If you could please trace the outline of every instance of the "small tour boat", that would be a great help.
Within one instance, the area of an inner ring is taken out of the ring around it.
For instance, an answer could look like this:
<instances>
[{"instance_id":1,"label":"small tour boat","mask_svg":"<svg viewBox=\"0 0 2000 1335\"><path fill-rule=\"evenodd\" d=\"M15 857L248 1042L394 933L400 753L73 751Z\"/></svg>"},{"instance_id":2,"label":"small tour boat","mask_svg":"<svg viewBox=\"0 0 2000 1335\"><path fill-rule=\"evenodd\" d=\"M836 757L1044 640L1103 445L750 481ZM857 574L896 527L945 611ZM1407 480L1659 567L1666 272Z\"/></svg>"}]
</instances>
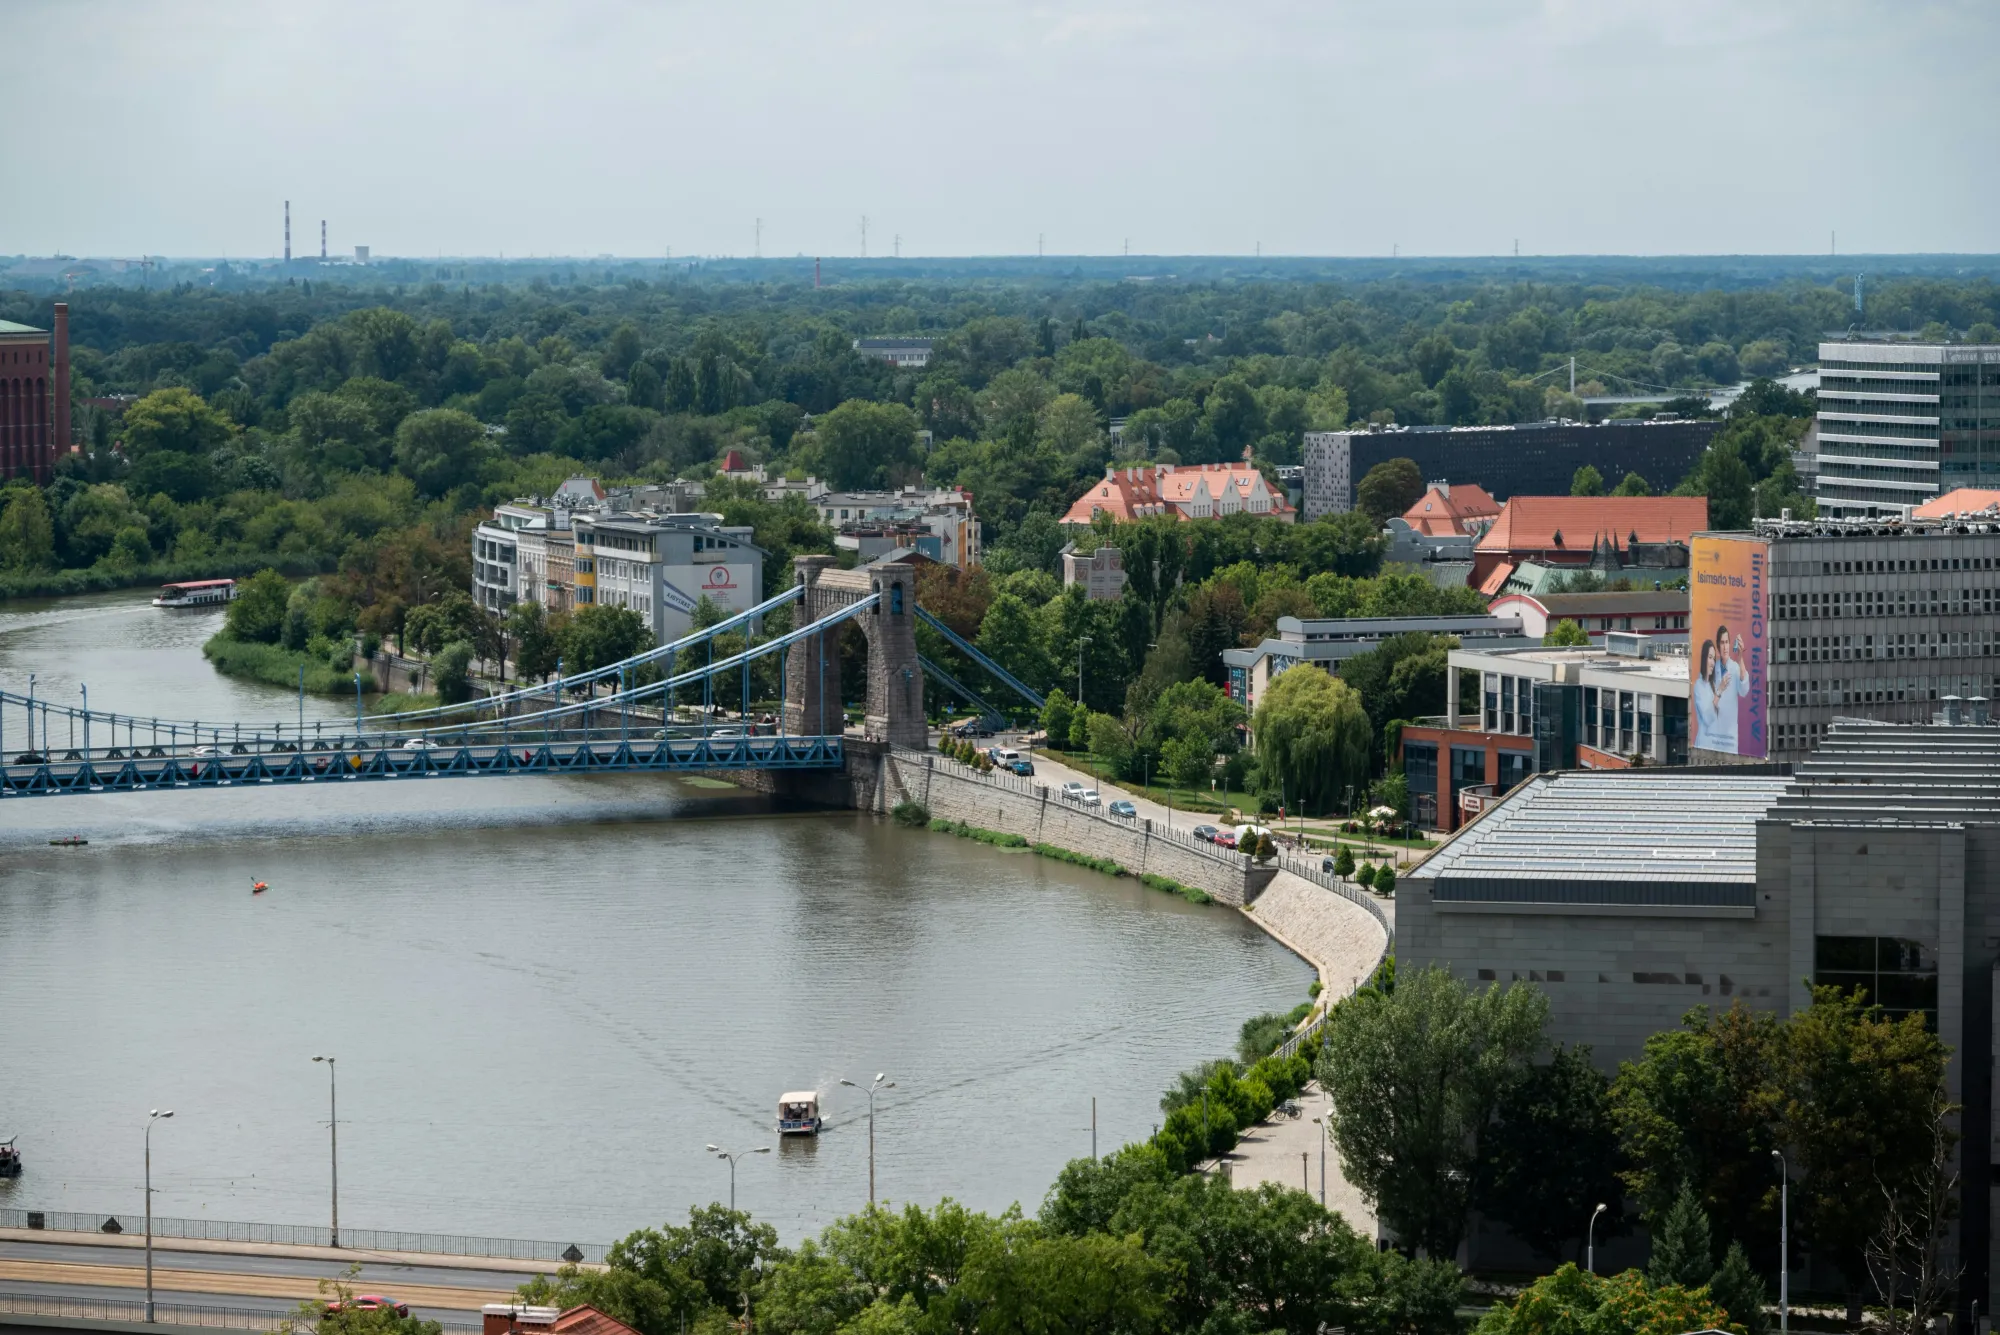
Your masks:
<instances>
[{"instance_id":1,"label":"small tour boat","mask_svg":"<svg viewBox=\"0 0 2000 1335\"><path fill-rule=\"evenodd\" d=\"M49 840L50 846L61 846L70 847L87 845L88 839L78 835L70 835Z\"/></svg>"},{"instance_id":2,"label":"small tour boat","mask_svg":"<svg viewBox=\"0 0 2000 1335\"><path fill-rule=\"evenodd\" d=\"M817 1135L823 1126L819 1108L819 1095L817 1091L795 1091L781 1094L778 1107L779 1131L784 1135Z\"/></svg>"},{"instance_id":3,"label":"small tour boat","mask_svg":"<svg viewBox=\"0 0 2000 1335\"><path fill-rule=\"evenodd\" d=\"M165 608L191 607L231 602L235 598L236 582L234 578L170 583L163 585L160 594L153 601L153 606Z\"/></svg>"},{"instance_id":4,"label":"small tour boat","mask_svg":"<svg viewBox=\"0 0 2000 1335\"><path fill-rule=\"evenodd\" d=\"M18 1176L22 1173L22 1161L19 1152L15 1147L16 1137L11 1137L4 1141L0 1141L0 1178Z\"/></svg>"}]
</instances>

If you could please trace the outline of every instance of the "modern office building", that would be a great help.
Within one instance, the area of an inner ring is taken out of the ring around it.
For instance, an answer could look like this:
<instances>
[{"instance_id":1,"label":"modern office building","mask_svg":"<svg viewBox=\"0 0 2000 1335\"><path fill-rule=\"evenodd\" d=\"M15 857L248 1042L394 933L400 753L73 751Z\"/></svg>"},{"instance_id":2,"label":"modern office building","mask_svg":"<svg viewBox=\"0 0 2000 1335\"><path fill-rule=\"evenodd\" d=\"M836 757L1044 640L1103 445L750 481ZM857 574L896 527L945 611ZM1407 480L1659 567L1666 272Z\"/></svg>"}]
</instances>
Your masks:
<instances>
[{"instance_id":1,"label":"modern office building","mask_svg":"<svg viewBox=\"0 0 2000 1335\"><path fill-rule=\"evenodd\" d=\"M1687 764L1689 680L1686 637L1613 631L1601 648L1459 648L1448 653L1447 714L1406 723L1399 734L1400 763L1410 789L1413 819L1425 828L1452 831L1535 773L1577 768L1608 769ZM1479 694L1465 702L1462 681L1476 679Z\"/></svg>"},{"instance_id":2,"label":"modern office building","mask_svg":"<svg viewBox=\"0 0 2000 1335\"><path fill-rule=\"evenodd\" d=\"M1679 636L1684 641L1689 629L1690 596L1686 589L1648 589L1575 593L1505 594L1488 604L1492 615L1519 618L1524 635L1541 638L1560 622L1571 621L1599 643L1612 633Z\"/></svg>"},{"instance_id":3,"label":"modern office building","mask_svg":"<svg viewBox=\"0 0 2000 1335\"><path fill-rule=\"evenodd\" d=\"M647 621L656 640L664 642L687 633L700 599L705 598L726 611L744 611L762 600L764 550L754 545L750 526L725 526L717 514L637 515L597 512L577 514L572 522L577 566L590 565L591 599L597 604L630 608Z\"/></svg>"},{"instance_id":4,"label":"modern office building","mask_svg":"<svg viewBox=\"0 0 2000 1335\"><path fill-rule=\"evenodd\" d=\"M1529 779L1398 881L1398 968L1440 966L1473 985L1530 981L1550 999L1549 1039L1588 1048L1606 1073L1639 1054L1648 1036L1677 1028L1692 1007L1742 1005L1783 1016L1810 1005L1810 985L1861 986L1892 1015L1921 1012L1952 1050L1948 1095L1963 1107L1957 1168L1961 1195L1950 1247L1965 1270L1958 1307L1992 1311L1993 1217L2000 1128L1994 1118L1995 980L2000 971L2000 879L2000 728L1966 719L1956 724L1843 721L1824 735L1820 751L1790 767L1540 774Z\"/></svg>"},{"instance_id":5,"label":"modern office building","mask_svg":"<svg viewBox=\"0 0 2000 1335\"><path fill-rule=\"evenodd\" d=\"M1671 490L1691 471L1721 423L1713 419L1629 420L1590 424L1556 421L1480 427L1413 427L1304 434L1304 518L1310 520L1355 508L1355 488L1375 465L1397 458L1413 459L1424 478L1448 477L1480 485L1498 501L1520 494L1568 495L1576 469L1586 464L1596 467L1611 487L1631 471L1647 479L1656 492Z\"/></svg>"},{"instance_id":6,"label":"modern office building","mask_svg":"<svg viewBox=\"0 0 2000 1335\"><path fill-rule=\"evenodd\" d=\"M1695 675L1695 763L1769 759L1800 760L1815 749L1836 715L1906 723L1926 721L1945 696L1992 699L2000 694L2000 522L1946 519L1884 523L1763 520L1751 532L1697 535L1693 547L1690 669Z\"/></svg>"},{"instance_id":7,"label":"modern office building","mask_svg":"<svg viewBox=\"0 0 2000 1335\"><path fill-rule=\"evenodd\" d=\"M1903 515L1913 506L1956 488L1989 485L2000 480L2000 345L1832 342L1821 344L1817 426L1817 474L1815 496L1821 518L1874 518Z\"/></svg>"}]
</instances>

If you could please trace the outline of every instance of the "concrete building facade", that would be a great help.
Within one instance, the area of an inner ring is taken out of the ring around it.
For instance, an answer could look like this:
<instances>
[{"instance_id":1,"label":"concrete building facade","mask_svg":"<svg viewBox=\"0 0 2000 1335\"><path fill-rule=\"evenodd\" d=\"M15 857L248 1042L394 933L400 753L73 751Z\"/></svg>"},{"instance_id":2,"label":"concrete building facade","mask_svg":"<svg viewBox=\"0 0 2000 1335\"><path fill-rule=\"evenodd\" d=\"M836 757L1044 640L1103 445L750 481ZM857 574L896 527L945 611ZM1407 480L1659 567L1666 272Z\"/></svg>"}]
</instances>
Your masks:
<instances>
[{"instance_id":1,"label":"concrete building facade","mask_svg":"<svg viewBox=\"0 0 2000 1335\"><path fill-rule=\"evenodd\" d=\"M1830 518L1900 517L1911 507L1951 490L2000 483L2000 345L1837 342L1821 344L1816 446L1815 498L1820 516Z\"/></svg>"},{"instance_id":2,"label":"concrete building facade","mask_svg":"<svg viewBox=\"0 0 2000 1335\"><path fill-rule=\"evenodd\" d=\"M2000 698L2000 523L1941 520L1891 524L1760 521L1752 533L1714 536L1767 545L1769 578L1764 608L1769 646L1766 702L1772 760L1799 760L1814 750L1837 715L1907 723L1927 720L1945 696ZM1695 753L1695 763L1726 763L1731 757L1703 750Z\"/></svg>"},{"instance_id":3,"label":"concrete building facade","mask_svg":"<svg viewBox=\"0 0 2000 1335\"><path fill-rule=\"evenodd\" d=\"M1372 650L1394 635L1417 632L1458 637L1463 642L1523 648L1540 643L1524 637L1518 620L1481 614L1437 616L1316 618L1280 617L1277 622L1278 637L1265 639L1256 647L1223 650L1229 695L1252 712L1273 677L1306 663L1332 673L1344 659Z\"/></svg>"},{"instance_id":4,"label":"concrete building facade","mask_svg":"<svg viewBox=\"0 0 2000 1335\"><path fill-rule=\"evenodd\" d=\"M577 514L573 522L578 580L584 579L583 565L590 565L588 601L631 609L645 619L656 641L665 642L688 633L699 601L705 597L725 611L744 611L762 600L764 551L753 543L750 526L724 526L719 515L703 514L659 516L601 513ZM575 591L582 602L586 589Z\"/></svg>"},{"instance_id":5,"label":"concrete building facade","mask_svg":"<svg viewBox=\"0 0 2000 1335\"><path fill-rule=\"evenodd\" d=\"M1551 1041L1588 1045L1602 1070L1639 1055L1648 1036L1675 1028L1692 1007L1743 1005L1783 1016L1808 1006L1811 984L1862 987L1892 1015L1920 1012L1952 1049L1948 1095L1961 1105L1960 1215L1951 1246L1966 1269L1959 1307L1991 1311L1994 1212L2000 1129L1994 1122L1995 977L2000 961L2000 728L1965 723L1918 725L1844 721L1825 736L1820 752L1792 767L1537 775L1410 872L1398 885L1398 964L1444 967L1470 984L1532 982L1549 996Z\"/></svg>"},{"instance_id":6,"label":"concrete building facade","mask_svg":"<svg viewBox=\"0 0 2000 1335\"><path fill-rule=\"evenodd\" d=\"M1061 549L1063 587L1082 585L1086 598L1092 601L1114 601L1122 597L1127 581L1122 564L1122 553L1116 546L1102 545L1087 553L1079 551L1073 541Z\"/></svg>"}]
</instances>

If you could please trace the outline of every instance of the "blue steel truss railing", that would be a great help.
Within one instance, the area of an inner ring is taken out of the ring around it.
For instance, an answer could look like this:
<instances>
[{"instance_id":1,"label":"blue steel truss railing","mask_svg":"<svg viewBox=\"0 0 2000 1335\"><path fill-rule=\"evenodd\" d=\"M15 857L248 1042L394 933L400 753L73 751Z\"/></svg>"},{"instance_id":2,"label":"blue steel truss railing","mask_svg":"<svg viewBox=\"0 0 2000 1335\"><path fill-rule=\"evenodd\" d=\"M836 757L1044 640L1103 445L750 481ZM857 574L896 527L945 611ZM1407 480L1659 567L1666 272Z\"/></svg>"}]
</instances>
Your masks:
<instances>
[{"instance_id":1,"label":"blue steel truss railing","mask_svg":"<svg viewBox=\"0 0 2000 1335\"><path fill-rule=\"evenodd\" d=\"M954 631L941 620L919 606L916 614L922 621L943 636L952 645L1001 683L1027 700L1039 711L1045 703L1045 697L1024 684Z\"/></svg>"},{"instance_id":2,"label":"blue steel truss railing","mask_svg":"<svg viewBox=\"0 0 2000 1335\"><path fill-rule=\"evenodd\" d=\"M308 755L313 752L375 750L429 740L432 745L511 745L516 741L598 739L609 730L591 720L617 715L616 737L628 741L635 719L643 731L655 722L646 712L647 702L658 698L661 738L670 740L675 728L666 703L680 688L705 684L703 736L708 736L714 681L740 673L746 714L749 706L749 666L758 659L788 652L792 647L878 606L880 595L869 595L810 623L709 664L645 684L528 713L503 713L483 718L476 703L423 713L438 726L422 730L428 737L409 738L408 715L358 719L352 732L314 724L311 733L283 725L246 731L238 724L178 723L77 711L56 714L86 723L82 745L52 746L47 732L48 714L44 713L41 738L29 737L26 751L7 746L4 704L0 704L0 761L12 760L4 772L66 764L94 765L96 761L228 760L247 755ZM88 726L93 720L111 728L111 746L94 745ZM818 725L814 736L827 736L827 719L805 721ZM843 719L836 713L832 733L839 733ZM120 724L126 729L122 745L116 730ZM11 791L7 783L0 783L0 797Z\"/></svg>"},{"instance_id":3,"label":"blue steel truss railing","mask_svg":"<svg viewBox=\"0 0 2000 1335\"><path fill-rule=\"evenodd\" d=\"M637 669L664 661L670 670L677 655L745 625L800 598L804 587L796 584L771 599L679 639L603 667L558 678L554 683L521 688L458 705L438 706L374 716L371 722L385 728L404 728L430 720L461 717L468 711L500 711L554 696L557 691L591 690L598 682L615 679L625 683ZM0 728L4 728L4 714L10 707L69 724L88 722L105 727L143 725L153 732L168 728L171 736L219 735L219 729L238 729L236 724L217 724L201 720L171 719L73 707L0 689Z\"/></svg>"},{"instance_id":4,"label":"blue steel truss railing","mask_svg":"<svg viewBox=\"0 0 2000 1335\"><path fill-rule=\"evenodd\" d=\"M919 654L920 666L950 692L980 712L984 717L1002 720L1006 717L979 695L964 685L942 667L926 656Z\"/></svg>"}]
</instances>

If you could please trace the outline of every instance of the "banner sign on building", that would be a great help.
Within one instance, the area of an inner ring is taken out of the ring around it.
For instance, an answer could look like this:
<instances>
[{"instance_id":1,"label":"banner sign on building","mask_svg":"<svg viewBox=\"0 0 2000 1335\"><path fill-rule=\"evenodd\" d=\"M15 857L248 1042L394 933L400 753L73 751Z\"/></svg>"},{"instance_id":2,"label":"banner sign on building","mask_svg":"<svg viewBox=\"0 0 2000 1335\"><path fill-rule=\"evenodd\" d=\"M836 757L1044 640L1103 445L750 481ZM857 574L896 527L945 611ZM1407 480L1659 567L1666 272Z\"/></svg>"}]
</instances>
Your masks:
<instances>
[{"instance_id":1,"label":"banner sign on building","mask_svg":"<svg viewBox=\"0 0 2000 1335\"><path fill-rule=\"evenodd\" d=\"M1691 634L1689 660L1694 747L1746 758L1764 759L1769 754L1767 706L1769 657L1765 608L1769 578L1769 544L1761 538L1703 535L1694 537L1691 549Z\"/></svg>"}]
</instances>

